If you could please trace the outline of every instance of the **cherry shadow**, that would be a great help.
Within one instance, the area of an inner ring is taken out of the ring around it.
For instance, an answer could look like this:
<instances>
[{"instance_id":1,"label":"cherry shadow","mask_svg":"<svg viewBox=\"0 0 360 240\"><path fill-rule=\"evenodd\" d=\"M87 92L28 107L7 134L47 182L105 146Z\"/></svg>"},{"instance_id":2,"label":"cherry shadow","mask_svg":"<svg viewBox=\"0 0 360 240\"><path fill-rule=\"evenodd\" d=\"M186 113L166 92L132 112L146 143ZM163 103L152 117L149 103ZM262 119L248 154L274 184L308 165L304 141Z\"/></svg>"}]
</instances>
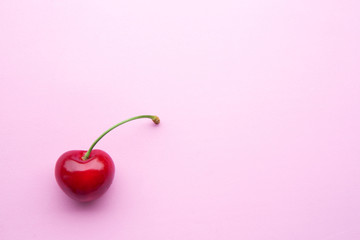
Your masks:
<instances>
[{"instance_id":1,"label":"cherry shadow","mask_svg":"<svg viewBox=\"0 0 360 240\"><path fill-rule=\"evenodd\" d=\"M72 212L82 212L84 211L89 212L102 211L106 211L110 208L111 204L110 204L112 192L109 188L108 191L98 199L88 202L81 202L74 200L63 194L64 208L69 211Z\"/></svg>"}]
</instances>

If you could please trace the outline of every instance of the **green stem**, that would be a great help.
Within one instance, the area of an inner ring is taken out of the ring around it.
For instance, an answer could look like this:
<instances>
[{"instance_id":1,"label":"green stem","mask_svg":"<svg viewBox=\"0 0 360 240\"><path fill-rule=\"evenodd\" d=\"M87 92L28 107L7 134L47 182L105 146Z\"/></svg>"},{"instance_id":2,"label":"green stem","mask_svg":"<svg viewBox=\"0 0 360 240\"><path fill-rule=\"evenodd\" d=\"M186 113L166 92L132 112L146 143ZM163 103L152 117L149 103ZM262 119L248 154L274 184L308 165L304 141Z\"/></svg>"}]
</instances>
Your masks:
<instances>
[{"instance_id":1,"label":"green stem","mask_svg":"<svg viewBox=\"0 0 360 240\"><path fill-rule=\"evenodd\" d=\"M112 130L121 125L130 121L142 118L147 118L152 119L155 124L159 124L160 122L160 118L154 115L141 115L139 116L133 117L123 121L117 124L110 128L106 131L99 137L98 137L90 147L89 149L86 153L82 158L83 160L87 160L88 159L90 155L92 150L97 143L108 133Z\"/></svg>"}]
</instances>

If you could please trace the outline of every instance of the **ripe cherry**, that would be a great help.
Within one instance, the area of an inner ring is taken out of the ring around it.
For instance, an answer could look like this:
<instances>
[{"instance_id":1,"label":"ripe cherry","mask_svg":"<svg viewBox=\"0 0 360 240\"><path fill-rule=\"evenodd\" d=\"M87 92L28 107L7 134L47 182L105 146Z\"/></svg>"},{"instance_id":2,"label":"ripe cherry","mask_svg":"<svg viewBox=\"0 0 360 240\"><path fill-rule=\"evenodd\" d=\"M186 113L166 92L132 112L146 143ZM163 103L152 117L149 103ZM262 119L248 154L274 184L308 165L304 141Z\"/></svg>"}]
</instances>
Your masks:
<instances>
[{"instance_id":1,"label":"ripe cherry","mask_svg":"<svg viewBox=\"0 0 360 240\"><path fill-rule=\"evenodd\" d=\"M134 117L121 122L115 125L106 131L98 138L95 141L90 147L88 151L82 150L74 150L66 152L58 158L55 168L55 176L58 184L63 191L71 198L82 202L86 202L94 200L98 198L104 194L110 186L114 178L115 166L110 156L106 152L97 149L93 149L97 142L109 132L115 128L127 122L142 118L147 118L152 119L155 124L159 124L160 120L157 116L151 115L143 115Z\"/></svg>"}]
</instances>

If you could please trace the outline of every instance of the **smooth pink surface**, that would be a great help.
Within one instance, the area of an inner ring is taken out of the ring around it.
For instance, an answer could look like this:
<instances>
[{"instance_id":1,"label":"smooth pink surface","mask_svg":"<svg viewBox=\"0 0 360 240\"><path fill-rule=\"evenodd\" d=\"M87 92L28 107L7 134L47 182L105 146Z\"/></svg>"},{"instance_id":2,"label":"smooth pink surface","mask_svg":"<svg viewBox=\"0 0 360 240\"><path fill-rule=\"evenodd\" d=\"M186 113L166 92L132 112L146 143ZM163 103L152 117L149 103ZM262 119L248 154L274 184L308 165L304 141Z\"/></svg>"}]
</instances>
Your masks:
<instances>
[{"instance_id":1,"label":"smooth pink surface","mask_svg":"<svg viewBox=\"0 0 360 240\"><path fill-rule=\"evenodd\" d=\"M209 1L201 0L169 1L164 0L100 1L39 1L1 0L0 5L0 170L0 239L33 239L210 240L220 239L233 240L360 240L360 2L356 0L294 0L227 0ZM158 126L144 119L123 126L105 137L96 147L110 154L117 166L113 185L99 201L84 206L68 198L55 183L54 170L56 160L66 150L87 149L94 139L114 123L139 114L158 114L163 122Z\"/></svg>"}]
</instances>

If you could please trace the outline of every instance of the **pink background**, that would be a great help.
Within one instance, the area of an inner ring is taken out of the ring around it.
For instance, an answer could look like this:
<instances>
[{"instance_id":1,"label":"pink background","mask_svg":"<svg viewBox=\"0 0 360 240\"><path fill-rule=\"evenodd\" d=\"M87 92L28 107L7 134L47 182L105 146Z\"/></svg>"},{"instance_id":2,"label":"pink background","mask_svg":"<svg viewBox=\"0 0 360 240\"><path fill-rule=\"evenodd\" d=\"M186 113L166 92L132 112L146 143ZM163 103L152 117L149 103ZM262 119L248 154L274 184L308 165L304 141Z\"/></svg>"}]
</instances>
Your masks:
<instances>
[{"instance_id":1,"label":"pink background","mask_svg":"<svg viewBox=\"0 0 360 240\"><path fill-rule=\"evenodd\" d=\"M169 240L290 240L302 239L331 240L360 240L360 2L356 0L216 0L194 0L172 1L164 0L98 1L0 0L0 145L1 151L0 170L0 239L78 239ZM104 130L122 120L140 114L158 114L163 122L157 127L149 120L139 120L123 126L105 137L97 146L110 154L116 164L116 175L112 186L102 198L91 204L78 204L67 197L56 184L53 171L57 158L67 150L86 149Z\"/></svg>"}]
</instances>

